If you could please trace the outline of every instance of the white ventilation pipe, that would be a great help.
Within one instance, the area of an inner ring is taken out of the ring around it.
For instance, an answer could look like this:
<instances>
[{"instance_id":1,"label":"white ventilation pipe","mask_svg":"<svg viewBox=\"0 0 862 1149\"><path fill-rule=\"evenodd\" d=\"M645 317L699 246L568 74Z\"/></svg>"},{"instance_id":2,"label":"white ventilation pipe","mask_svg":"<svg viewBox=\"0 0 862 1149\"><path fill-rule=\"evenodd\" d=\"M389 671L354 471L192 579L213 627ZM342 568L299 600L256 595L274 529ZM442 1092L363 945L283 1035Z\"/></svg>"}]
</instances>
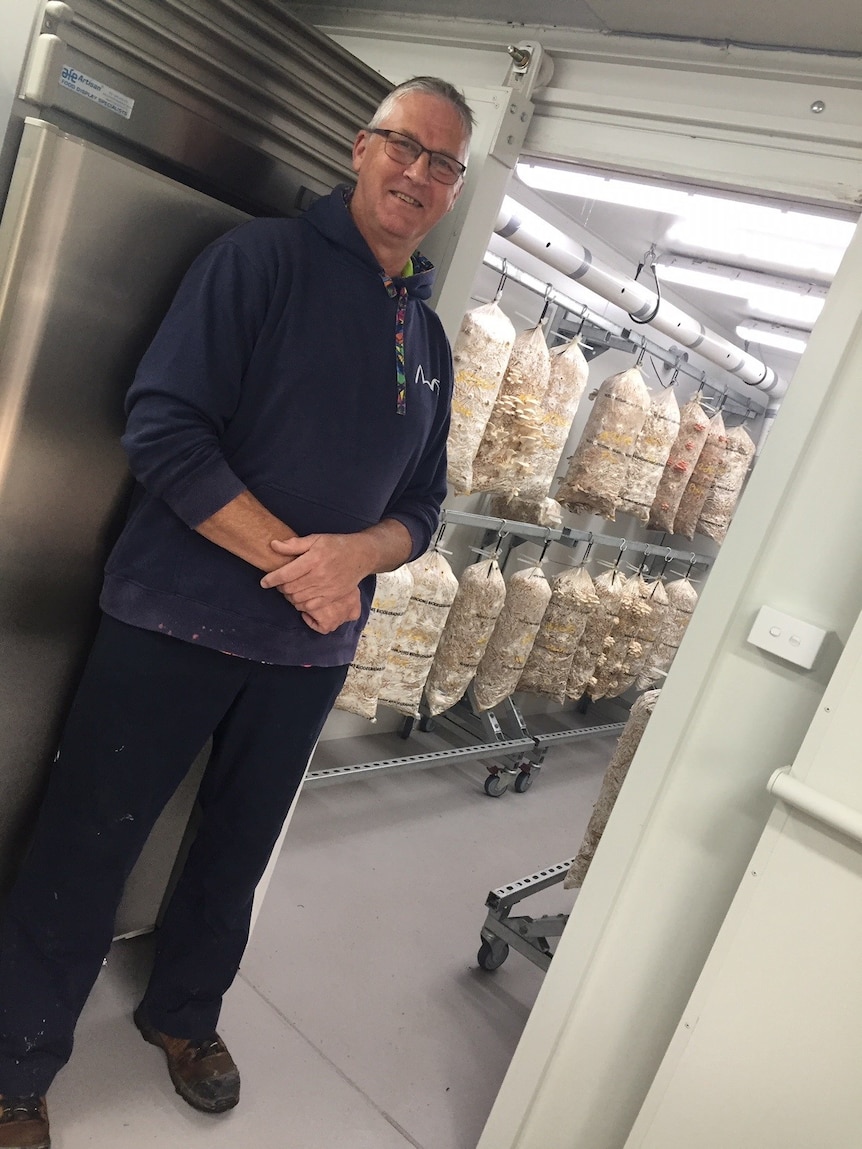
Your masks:
<instances>
[{"instance_id":1,"label":"white ventilation pipe","mask_svg":"<svg viewBox=\"0 0 862 1149\"><path fill-rule=\"evenodd\" d=\"M706 328L702 324L659 297L643 284L597 265L588 249L506 196L494 226L496 233L560 271L626 312L635 320L652 327L751 385L775 398L783 396L788 385L770 367L734 344Z\"/></svg>"}]
</instances>

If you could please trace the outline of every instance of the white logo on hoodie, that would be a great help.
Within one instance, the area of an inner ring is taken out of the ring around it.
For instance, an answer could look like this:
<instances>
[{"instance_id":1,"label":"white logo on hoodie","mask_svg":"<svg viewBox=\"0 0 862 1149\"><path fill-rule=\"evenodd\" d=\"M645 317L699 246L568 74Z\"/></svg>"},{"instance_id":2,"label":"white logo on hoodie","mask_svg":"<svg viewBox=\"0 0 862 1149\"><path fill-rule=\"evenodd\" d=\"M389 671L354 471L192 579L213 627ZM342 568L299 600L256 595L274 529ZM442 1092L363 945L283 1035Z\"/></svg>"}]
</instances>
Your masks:
<instances>
[{"instance_id":1,"label":"white logo on hoodie","mask_svg":"<svg viewBox=\"0 0 862 1149\"><path fill-rule=\"evenodd\" d=\"M433 392L435 391L439 393L439 380L435 378L429 380L425 378L423 367L420 364L416 371L415 380L416 383L423 383Z\"/></svg>"}]
</instances>

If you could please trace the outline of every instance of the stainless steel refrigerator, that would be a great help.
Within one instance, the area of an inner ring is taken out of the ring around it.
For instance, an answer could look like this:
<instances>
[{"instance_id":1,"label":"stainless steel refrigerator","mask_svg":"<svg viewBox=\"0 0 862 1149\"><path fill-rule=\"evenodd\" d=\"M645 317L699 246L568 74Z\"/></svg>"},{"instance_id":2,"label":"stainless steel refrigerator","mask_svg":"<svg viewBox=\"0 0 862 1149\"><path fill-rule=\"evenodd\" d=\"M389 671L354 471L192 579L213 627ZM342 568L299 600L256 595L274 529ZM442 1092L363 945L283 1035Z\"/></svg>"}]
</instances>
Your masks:
<instances>
[{"instance_id":1,"label":"stainless steel refrigerator","mask_svg":"<svg viewBox=\"0 0 862 1149\"><path fill-rule=\"evenodd\" d=\"M0 67L10 86L0 92L0 114L7 118L0 160L0 201L5 200L0 231L0 890L7 888L23 851L72 689L94 628L103 560L120 522L130 485L119 441L125 390L185 268L208 242L250 214L294 214L349 173L352 137L390 86L324 36L296 22L276 0L125 0L77 0L72 4L15 0ZM119 936L152 927L192 808L200 761L160 821L131 879L116 923Z\"/></svg>"}]
</instances>

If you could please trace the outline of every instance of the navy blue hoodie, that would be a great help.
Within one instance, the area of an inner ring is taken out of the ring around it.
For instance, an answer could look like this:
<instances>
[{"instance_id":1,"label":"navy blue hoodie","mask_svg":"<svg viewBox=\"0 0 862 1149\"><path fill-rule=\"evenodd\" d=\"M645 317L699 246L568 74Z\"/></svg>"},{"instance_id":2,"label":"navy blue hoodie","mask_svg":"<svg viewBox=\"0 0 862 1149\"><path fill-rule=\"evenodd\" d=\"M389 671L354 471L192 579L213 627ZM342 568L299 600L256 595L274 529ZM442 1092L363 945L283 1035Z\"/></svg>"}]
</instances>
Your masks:
<instances>
[{"instance_id":1,"label":"navy blue hoodie","mask_svg":"<svg viewBox=\"0 0 862 1149\"><path fill-rule=\"evenodd\" d=\"M391 283L408 288L405 328L407 412L398 414L395 341L397 300L389 293L379 266L349 214L340 188L296 220L254 220L235 229L206 249L188 272L165 319L141 363L127 399L128 424L123 443L138 485L128 521L108 561L101 600L103 611L122 621L257 661L289 665L343 665L351 660L373 596L374 576L361 583L362 617L325 636L311 630L279 591L260 588L261 571L199 535L194 528L246 489L298 534L356 532L391 517L410 531L415 558L427 548L446 492L446 444L452 388L451 352L439 321L424 301L431 292L434 270L419 258L420 271Z\"/></svg>"}]
</instances>

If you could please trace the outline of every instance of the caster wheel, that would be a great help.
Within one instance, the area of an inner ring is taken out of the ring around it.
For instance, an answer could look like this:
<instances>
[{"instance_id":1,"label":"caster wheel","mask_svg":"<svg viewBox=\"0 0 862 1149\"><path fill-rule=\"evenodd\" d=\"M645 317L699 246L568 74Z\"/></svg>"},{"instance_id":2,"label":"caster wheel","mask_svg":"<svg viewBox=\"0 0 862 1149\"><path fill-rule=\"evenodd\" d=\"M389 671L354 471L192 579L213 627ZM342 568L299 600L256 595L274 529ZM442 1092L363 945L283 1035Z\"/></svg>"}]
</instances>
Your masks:
<instances>
[{"instance_id":1,"label":"caster wheel","mask_svg":"<svg viewBox=\"0 0 862 1149\"><path fill-rule=\"evenodd\" d=\"M419 718L418 727L421 732L428 732L434 729L434 720L430 717L424 715Z\"/></svg>"},{"instance_id":2,"label":"caster wheel","mask_svg":"<svg viewBox=\"0 0 862 1149\"><path fill-rule=\"evenodd\" d=\"M491 972L500 967L507 958L509 953L509 946L503 941L496 939L490 943L483 939L477 957L478 964L484 970Z\"/></svg>"},{"instance_id":3,"label":"caster wheel","mask_svg":"<svg viewBox=\"0 0 862 1149\"><path fill-rule=\"evenodd\" d=\"M486 795L493 797L500 797L505 793L508 787L507 781L501 774L489 774L484 783L484 788Z\"/></svg>"},{"instance_id":4,"label":"caster wheel","mask_svg":"<svg viewBox=\"0 0 862 1149\"><path fill-rule=\"evenodd\" d=\"M530 788L533 782L533 776L531 772L525 771L521 771L516 777L514 781L514 788L517 793L524 793Z\"/></svg>"}]
</instances>

